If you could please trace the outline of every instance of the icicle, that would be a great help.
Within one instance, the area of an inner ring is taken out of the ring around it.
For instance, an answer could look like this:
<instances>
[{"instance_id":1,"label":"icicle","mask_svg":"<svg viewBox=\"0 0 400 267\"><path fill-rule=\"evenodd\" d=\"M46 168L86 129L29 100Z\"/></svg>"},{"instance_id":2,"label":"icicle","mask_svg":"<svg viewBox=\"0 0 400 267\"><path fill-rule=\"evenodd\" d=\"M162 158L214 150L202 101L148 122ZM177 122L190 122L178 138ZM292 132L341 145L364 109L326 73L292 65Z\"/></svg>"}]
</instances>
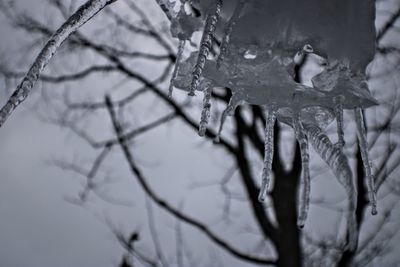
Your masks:
<instances>
[{"instance_id":1,"label":"icicle","mask_svg":"<svg viewBox=\"0 0 400 267\"><path fill-rule=\"evenodd\" d=\"M222 0L217 0L212 15L208 15L206 21L204 30L200 46L199 53L196 64L194 68L192 80L190 87L189 94L191 96L195 95L195 92L200 81L206 61L207 57L212 46L213 36L216 29L216 26L220 18L220 14L222 6Z\"/></svg>"},{"instance_id":2,"label":"icicle","mask_svg":"<svg viewBox=\"0 0 400 267\"><path fill-rule=\"evenodd\" d=\"M343 122L343 107L344 97L345 96L341 95L334 98L335 106L335 114L337 123L338 139L338 143L337 143L340 149L341 149L344 147L345 143L344 139Z\"/></svg>"},{"instance_id":3,"label":"icicle","mask_svg":"<svg viewBox=\"0 0 400 267\"><path fill-rule=\"evenodd\" d=\"M212 89L211 83L209 81L205 81L204 89L203 91L204 95L203 102L203 107L201 115L201 119L199 129L199 133L198 131L199 136L204 136L207 128L207 126L210 116L211 102L210 104L211 99Z\"/></svg>"},{"instance_id":4,"label":"icicle","mask_svg":"<svg viewBox=\"0 0 400 267\"><path fill-rule=\"evenodd\" d=\"M168 93L168 97L171 98L172 96L173 89L174 85L174 82L178 74L181 61L183 54L186 41L187 40L180 40L179 43L177 55L173 73L171 78Z\"/></svg>"},{"instance_id":5,"label":"icicle","mask_svg":"<svg viewBox=\"0 0 400 267\"><path fill-rule=\"evenodd\" d=\"M369 200L371 205L371 214L376 216L377 212L377 206L376 191L375 187L374 178L372 174L372 170L368 154L368 145L366 132L363 113L361 108L355 108L355 116L357 127L357 133L359 146L364 167L365 176L367 180L367 184Z\"/></svg>"},{"instance_id":6,"label":"icicle","mask_svg":"<svg viewBox=\"0 0 400 267\"><path fill-rule=\"evenodd\" d=\"M309 164L309 160L308 141L301 122L299 117L293 118L293 127L295 132L296 138L298 141L300 146L302 166L302 178L301 182L302 188L299 200L300 204L299 214L298 219L298 224L297 222L299 228L303 228L308 214L310 198L310 179Z\"/></svg>"},{"instance_id":7,"label":"icicle","mask_svg":"<svg viewBox=\"0 0 400 267\"><path fill-rule=\"evenodd\" d=\"M353 251L355 251L357 247L358 241L358 229L356 215L356 201L350 201L348 210L349 208L347 215L347 223L348 227L347 236L347 246L348 250Z\"/></svg>"},{"instance_id":8,"label":"icicle","mask_svg":"<svg viewBox=\"0 0 400 267\"><path fill-rule=\"evenodd\" d=\"M237 106L244 102L243 101L243 99L241 99L241 97L239 93L235 92L234 91L226 109L223 112L221 116L219 129L217 135L214 140L214 143L219 143L221 134L223 129L224 124L227 116L232 116Z\"/></svg>"},{"instance_id":9,"label":"icicle","mask_svg":"<svg viewBox=\"0 0 400 267\"><path fill-rule=\"evenodd\" d=\"M17 106L27 98L30 92L40 75L59 47L69 36L94 16L106 6L115 1L111 0L89 0L84 4L70 17L62 25L50 38L35 60L27 73L7 102L0 111L0 128Z\"/></svg>"},{"instance_id":10,"label":"icicle","mask_svg":"<svg viewBox=\"0 0 400 267\"><path fill-rule=\"evenodd\" d=\"M276 110L275 106L271 106L266 109L266 119L265 136L264 159L264 165L262 175L262 182L258 198L261 203L265 200L271 178L272 170L272 165L274 150L274 127L276 119Z\"/></svg>"},{"instance_id":11,"label":"icicle","mask_svg":"<svg viewBox=\"0 0 400 267\"><path fill-rule=\"evenodd\" d=\"M245 0L240 0L238 4L237 4L233 14L229 21L225 31L223 39L221 44L219 57L218 57L216 65L217 69L219 69L221 64L223 61L230 42L230 35L232 32L237 20L238 19L243 8L245 3Z\"/></svg>"},{"instance_id":12,"label":"icicle","mask_svg":"<svg viewBox=\"0 0 400 267\"><path fill-rule=\"evenodd\" d=\"M332 144L328 137L324 134L320 128L314 125L306 124L302 126L304 127L310 142L315 150L331 169L340 183L345 189L348 199L347 222L347 228L348 242L347 246L349 250L354 251L357 246L358 238L358 228L355 214L357 201L357 194L356 187L354 183L351 170L346 157L343 153L342 150Z\"/></svg>"}]
</instances>

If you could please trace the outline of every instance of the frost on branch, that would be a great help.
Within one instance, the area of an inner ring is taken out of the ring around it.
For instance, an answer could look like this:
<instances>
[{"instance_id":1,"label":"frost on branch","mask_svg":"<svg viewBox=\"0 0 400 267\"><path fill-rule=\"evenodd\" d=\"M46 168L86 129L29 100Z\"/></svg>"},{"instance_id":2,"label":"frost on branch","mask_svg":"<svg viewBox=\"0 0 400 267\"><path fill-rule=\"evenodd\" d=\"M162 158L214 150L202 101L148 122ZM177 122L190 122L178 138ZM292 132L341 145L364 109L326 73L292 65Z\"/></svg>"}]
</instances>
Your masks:
<instances>
[{"instance_id":1,"label":"frost on branch","mask_svg":"<svg viewBox=\"0 0 400 267\"><path fill-rule=\"evenodd\" d=\"M273 155L273 143L272 127L276 119L293 127L300 145L303 171L302 191L300 195L299 226L303 226L307 215L310 189L308 142L312 145L327 163L346 190L349 197L349 206L348 225L351 230L349 247L355 247L354 234L356 229L354 217L356 194L350 169L342 150L345 143L343 127L343 109L355 109L360 148L364 164L373 214L376 214L376 198L373 177L368 157L366 133L361 110L377 104L368 88L365 71L375 54L375 2L371 0L301 0L297 1L249 0L226 0L222 1L204 0L194 0L189 2L192 9L197 11L196 15L181 12L172 20L171 31L179 40L191 40L194 32L203 30L203 37L197 50L178 63L179 67L171 82L176 87L194 96L194 91L204 91L205 97L200 134L204 135L206 120L204 114L209 114L209 104L210 87L226 87L232 91L232 97L222 115L217 140L220 135L227 117L233 114L236 107L242 103L267 106L267 117L264 167L259 200L265 199L271 174L270 165ZM307 83L300 81L298 70L309 55L319 59L320 71ZM334 146L321 131L336 117L338 142ZM216 40L221 41L219 55L210 57L209 52Z\"/></svg>"},{"instance_id":2,"label":"frost on branch","mask_svg":"<svg viewBox=\"0 0 400 267\"><path fill-rule=\"evenodd\" d=\"M107 5L117 0L89 0L78 9L50 38L35 60L27 73L7 102L0 111L0 128L17 106L27 98L31 90L46 66L54 55L61 44L73 33L100 11Z\"/></svg>"}]
</instances>

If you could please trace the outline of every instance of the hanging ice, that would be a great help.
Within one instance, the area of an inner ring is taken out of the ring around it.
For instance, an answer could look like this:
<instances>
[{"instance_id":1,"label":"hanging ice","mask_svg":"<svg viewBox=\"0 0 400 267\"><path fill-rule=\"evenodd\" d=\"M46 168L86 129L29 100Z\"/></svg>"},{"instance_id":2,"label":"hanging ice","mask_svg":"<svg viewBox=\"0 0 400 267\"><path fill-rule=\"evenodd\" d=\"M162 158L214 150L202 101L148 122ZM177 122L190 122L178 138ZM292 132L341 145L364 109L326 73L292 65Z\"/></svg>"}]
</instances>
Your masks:
<instances>
[{"instance_id":1,"label":"hanging ice","mask_svg":"<svg viewBox=\"0 0 400 267\"><path fill-rule=\"evenodd\" d=\"M177 77L178 72L181 62L184 51L186 40L181 40L179 41L178 52L176 58L176 62L175 64L173 73L171 77L168 93L168 97L171 98L172 96L173 88L175 80Z\"/></svg>"},{"instance_id":2,"label":"hanging ice","mask_svg":"<svg viewBox=\"0 0 400 267\"><path fill-rule=\"evenodd\" d=\"M227 117L227 116L231 116L233 115L236 108L238 106L243 103L242 97L240 93L241 92L233 92L232 96L226 108L223 112L220 119L220 124L218 132L214 142L217 143L220 141L220 137L222 132L225 121Z\"/></svg>"},{"instance_id":3,"label":"hanging ice","mask_svg":"<svg viewBox=\"0 0 400 267\"><path fill-rule=\"evenodd\" d=\"M343 106L344 98L341 94L340 96L335 97L334 101L335 103L335 113L337 125L338 137L338 146L342 149L345 143L344 139L343 120Z\"/></svg>"},{"instance_id":4,"label":"hanging ice","mask_svg":"<svg viewBox=\"0 0 400 267\"><path fill-rule=\"evenodd\" d=\"M212 87L210 81L204 81L204 87L203 94L204 92L203 103L203 108L201 114L201 118L199 128L199 134L200 136L204 136L207 128L207 126L210 116L211 103Z\"/></svg>"},{"instance_id":5,"label":"hanging ice","mask_svg":"<svg viewBox=\"0 0 400 267\"><path fill-rule=\"evenodd\" d=\"M213 39L217 24L220 18L220 14L222 6L222 0L216 0L215 7L211 14L207 17L203 34L201 42L197 62L193 72L193 76L189 92L189 95L193 96L194 95L201 78L207 58L207 57L212 46Z\"/></svg>"},{"instance_id":6,"label":"hanging ice","mask_svg":"<svg viewBox=\"0 0 400 267\"><path fill-rule=\"evenodd\" d=\"M262 173L262 181L258 199L260 201L264 201L266 197L268 190L272 174L272 165L274 150L274 128L276 117L276 110L273 104L269 107L267 107L266 112L265 142L264 147L265 145L264 154L264 165Z\"/></svg>"},{"instance_id":7,"label":"hanging ice","mask_svg":"<svg viewBox=\"0 0 400 267\"><path fill-rule=\"evenodd\" d=\"M352 175L352 173L347 159L341 149L331 143L329 139L317 125L306 124L304 128L307 134L308 138L314 149L331 169L346 192L348 198L347 219L348 248L351 250L355 249L357 245L358 234L358 230L355 212L356 212L357 198L357 192Z\"/></svg>"},{"instance_id":8,"label":"hanging ice","mask_svg":"<svg viewBox=\"0 0 400 267\"><path fill-rule=\"evenodd\" d=\"M227 25L225 31L222 41L220 49L220 53L217 60L217 69L219 69L222 61L223 61L224 57L229 45L230 41L230 36L235 25L243 9L245 2L245 0L239 0L239 3L237 3L234 12Z\"/></svg>"},{"instance_id":9,"label":"hanging ice","mask_svg":"<svg viewBox=\"0 0 400 267\"><path fill-rule=\"evenodd\" d=\"M309 208L310 188L308 141L330 167L340 183L345 189L349 199L347 213L348 237L348 249L354 249L357 244L357 228L355 214L357 195L350 168L342 149L345 143L343 127L343 109L356 109L359 141L366 175L370 201L372 206L372 214L376 214L376 199L374 183L368 158L366 135L361 110L378 103L370 94L366 80L365 69L374 56L375 48L375 27L374 23L375 5L374 0L328 0L323 3L319 0L280 1L266 0L224 0L223 7L221 1L205 0L194 0L190 2L199 12L202 23L191 17L178 16L179 24L173 21L171 32L181 29L181 35L189 40L195 30L204 29L199 50L194 52L185 60L179 63L175 86L192 94L197 90L204 91L203 108L199 134L203 136L210 112L210 87L203 84L204 81L211 82L213 86L230 88L232 96L222 115L216 141L219 140L227 116L233 115L237 106L244 103L267 106L264 165L259 200L265 199L272 173L271 169L273 154L273 126L276 119L293 127L301 149L302 173L299 200L300 204L298 222L299 228L304 226ZM299 69L308 59L310 54L321 61L321 70L305 85L297 77ZM338 141L334 146L322 130L336 117ZM212 39L221 40L220 53L217 58L207 59L211 47ZM357 16L357 20L350 19Z\"/></svg>"},{"instance_id":10,"label":"hanging ice","mask_svg":"<svg viewBox=\"0 0 400 267\"><path fill-rule=\"evenodd\" d=\"M269 114L267 119L265 165L261 195L262 199L268 186L268 180L271 175L270 164L273 156L271 131L275 115L277 120L292 126L295 130L301 149L303 173L303 186L299 219L299 225L303 226L307 214L309 194L308 147L308 140L330 167L346 191L349 201L347 218L349 231L349 248L354 249L357 243L355 211L357 197L348 162L341 149L344 143L343 122L343 109L351 109L355 110L359 143L367 181L369 197L372 207L372 214L376 214L376 191L368 155L368 146L362 110L378 103L370 94L366 80L365 69L373 58L375 51L375 27L374 23L375 1L371 0L281 0L224 0L224 6L221 0L192 0L187 3L192 9L192 14L187 14L182 7L178 14L173 13L173 2L157 0L171 21L171 34L180 40L176 67L173 74L171 85L186 91L193 96L196 90L204 91L203 109L199 132L203 136L210 113L211 87L224 87L232 90L232 97L222 115L217 140L220 135L227 116L234 114L235 108L243 103L266 106L274 105L274 113ZM0 111L0 127L17 106L27 97L37 79L62 42L72 33L107 5L116 0L89 0L72 15L49 40L24 78L6 104ZM305 53L317 55L325 60L325 65L321 72L314 76L308 85L300 83L295 79L296 69L304 59ZM198 50L193 52L186 60L181 59L185 41L192 41L193 33L203 29L202 39ZM338 146L333 145L321 130L331 121L332 113L336 116L338 132ZM222 39L218 63L215 57L207 59L213 44ZM181 0L182 6L187 1Z\"/></svg>"},{"instance_id":11,"label":"hanging ice","mask_svg":"<svg viewBox=\"0 0 400 267\"><path fill-rule=\"evenodd\" d=\"M368 195L371 207L371 214L376 216L377 212L377 207L376 192L374 180L372 173L371 162L370 164L368 153L368 145L365 126L363 112L361 108L355 108L355 115L357 127L357 131L358 141L364 168L365 176L367 180Z\"/></svg>"},{"instance_id":12,"label":"hanging ice","mask_svg":"<svg viewBox=\"0 0 400 267\"><path fill-rule=\"evenodd\" d=\"M304 227L308 212L309 207L310 195L310 182L309 161L308 140L303 128L302 122L300 121L300 117L293 117L293 126L295 133L295 135L300 147L302 167L301 191L300 195L300 199L299 204L300 202L298 221L298 225L301 229Z\"/></svg>"},{"instance_id":13,"label":"hanging ice","mask_svg":"<svg viewBox=\"0 0 400 267\"><path fill-rule=\"evenodd\" d=\"M267 117L264 166L259 200L265 199L271 174L271 165L273 154L273 142L272 127L276 119L293 127L301 149L302 169L300 202L298 223L301 228L305 224L309 204L310 184L308 140L332 169L338 180L344 187L349 198L347 221L349 230L349 248L355 248L357 243L355 214L356 200L356 193L347 159L342 151L345 141L343 129L343 109L356 109L359 140L365 169L372 212L376 215L376 196L368 155L365 130L360 111L378 103L370 94L366 80L365 69L375 55L375 27L374 23L375 5L374 0L329 0L322 2L318 0L279 1L267 0L225 0L222 7L222 1L204 0L192 0L191 4L199 12L199 16L195 18L182 14L172 21L171 32L181 39L189 39L195 31L203 29L203 36L198 51L193 52L188 58L180 63L174 83L176 87L194 94L196 90L204 92L203 108L199 134L203 136L209 116L210 88L202 83L210 81L214 87L227 87L233 92L227 108L223 111L216 141L219 140L227 116L233 115L237 106L244 103L267 106L269 111ZM302 84L298 77L299 69L312 56L321 60L320 71L307 83ZM336 117L338 141L334 146L321 131ZM214 39L221 40L220 53L217 59L207 57ZM188 78L193 73L193 79Z\"/></svg>"}]
</instances>

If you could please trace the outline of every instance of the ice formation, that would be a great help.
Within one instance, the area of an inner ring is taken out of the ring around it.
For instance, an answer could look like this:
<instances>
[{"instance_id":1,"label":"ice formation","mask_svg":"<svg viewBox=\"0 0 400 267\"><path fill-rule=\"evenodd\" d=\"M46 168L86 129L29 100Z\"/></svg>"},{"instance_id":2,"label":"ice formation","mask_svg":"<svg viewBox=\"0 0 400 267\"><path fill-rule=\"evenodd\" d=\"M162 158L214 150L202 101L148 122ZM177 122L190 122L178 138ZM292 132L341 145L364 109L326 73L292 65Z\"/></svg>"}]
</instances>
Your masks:
<instances>
[{"instance_id":1,"label":"ice formation","mask_svg":"<svg viewBox=\"0 0 400 267\"><path fill-rule=\"evenodd\" d=\"M178 72L181 60L183 55L184 49L186 42L186 40L180 40L179 43L178 50L176 58L176 64L175 64L173 73L171 77L170 85L169 86L168 97L170 98L172 97L173 89L173 81L176 79Z\"/></svg>"},{"instance_id":2,"label":"ice formation","mask_svg":"<svg viewBox=\"0 0 400 267\"><path fill-rule=\"evenodd\" d=\"M272 167L274 143L274 127L276 119L276 108L272 105L268 107L267 106L266 115L265 141L264 164L262 175L262 181L260 190L259 195L259 200L263 202L266 197L270 182L272 173Z\"/></svg>"},{"instance_id":3,"label":"ice formation","mask_svg":"<svg viewBox=\"0 0 400 267\"><path fill-rule=\"evenodd\" d=\"M369 92L365 71L375 52L375 1L371 0L222 0L184 0L176 1L156 0L171 22L171 34L179 40L178 55L169 90L170 97L174 87L187 91L190 96L201 90L204 95L199 134L204 136L210 116L212 87L224 87L231 90L232 96L222 115L216 142L222 131L226 118L234 113L236 107L243 103L266 106L265 155L259 200L265 200L272 174L273 144L273 128L276 120L288 124L293 128L301 149L302 169L300 203L298 225L303 228L307 216L310 190L309 155L308 149L309 143L332 170L348 196L347 222L348 226L348 248L355 249L357 242L357 228L355 216L357 194L348 160L342 151L344 144L343 109L354 109L360 150L373 214L377 214L376 192L372 170L368 155L368 145L363 110L378 103ZM0 127L11 113L28 95L44 68L65 39L107 5L117 0L87 0L60 28L49 40L24 78L6 104L0 111ZM313 77L308 85L299 79L299 70L310 55L320 59L321 71ZM203 32L199 48L184 59L185 42L193 42L193 34L199 31ZM322 130L335 118L337 122L338 143L333 145ZM220 42L219 56L210 56L212 49ZM175 12L175 4L181 4L179 12Z\"/></svg>"},{"instance_id":4,"label":"ice formation","mask_svg":"<svg viewBox=\"0 0 400 267\"><path fill-rule=\"evenodd\" d=\"M193 96L195 91L196 91L204 70L205 64L210 50L212 46L214 34L216 29L217 24L220 18L221 9L222 5L222 0L216 0L215 4L211 4L212 9L205 19L205 23L204 30L201 42L196 64L193 71L192 79L190 88L189 95Z\"/></svg>"},{"instance_id":5,"label":"ice formation","mask_svg":"<svg viewBox=\"0 0 400 267\"><path fill-rule=\"evenodd\" d=\"M227 117L233 114L236 107L243 103L266 106L265 154L259 198L261 202L266 196L272 172L271 165L273 154L273 126L276 119L291 126L294 130L301 149L302 169L300 203L298 223L300 227L304 226L309 204L310 182L308 146L309 142L331 168L347 192L349 200L348 228L354 233L356 225L354 213L355 209L356 191L348 161L342 151L344 145L343 116L343 109L355 109L358 136L368 187L369 196L372 208L372 214L376 214L376 194L371 166L368 157L368 146L362 110L378 103L370 93L367 85L365 71L375 53L375 2L371 0L330 0L321 2L320 0L283 0L279 1L267 0L192 0L188 2L197 15L180 12L172 19L171 33L181 41L190 40L194 32L203 30L203 36L198 49L181 61L171 82L173 86L194 95L196 90L204 92L204 109L202 113L199 133L204 136L210 112L210 98L213 87L224 87L231 90L232 96L227 107L222 113L217 142ZM311 79L311 85L303 84L296 75L309 54L315 56L321 60L321 71ZM338 137L336 145L331 143L322 130L331 122L336 117ZM219 44L219 56L208 56L214 44ZM354 240L349 240L349 246L354 246Z\"/></svg>"},{"instance_id":6,"label":"ice formation","mask_svg":"<svg viewBox=\"0 0 400 267\"><path fill-rule=\"evenodd\" d=\"M293 116L293 126L296 138L299 144L300 148L302 167L302 177L301 182L302 188L299 201L300 205L299 204L300 208L298 222L298 226L303 229L306 219L309 206L310 192L310 178L309 163L308 140L302 123L299 116Z\"/></svg>"}]
</instances>

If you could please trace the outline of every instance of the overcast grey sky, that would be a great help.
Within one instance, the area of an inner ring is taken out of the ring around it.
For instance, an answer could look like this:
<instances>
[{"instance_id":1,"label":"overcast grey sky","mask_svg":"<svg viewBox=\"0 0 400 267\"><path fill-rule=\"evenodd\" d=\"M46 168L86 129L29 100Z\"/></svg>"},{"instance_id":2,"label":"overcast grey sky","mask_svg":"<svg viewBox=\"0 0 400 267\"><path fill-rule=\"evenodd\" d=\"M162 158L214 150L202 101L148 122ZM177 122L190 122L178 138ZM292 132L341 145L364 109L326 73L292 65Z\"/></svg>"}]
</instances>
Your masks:
<instances>
[{"instance_id":1,"label":"overcast grey sky","mask_svg":"<svg viewBox=\"0 0 400 267\"><path fill-rule=\"evenodd\" d=\"M13 120L0 132L0 181L0 266L8 267L49 266L114 266L119 259L121 251L114 241L107 227L94 217L90 211L70 204L64 200L64 196L75 196L79 187L79 180L74 180L66 173L56 168L48 166L45 162L56 155L61 156L60 151L66 151L69 144L68 136L62 129L40 122L35 114L29 108L35 100L32 97L32 101L28 100L25 106L16 112ZM17 41L27 40L19 35L2 19L0 30L1 39L0 44L2 52L10 61L20 46ZM22 5L28 10L32 10L39 13L46 10L46 5L41 1L24 0L26 1L15 1L18 5ZM1 87L3 91L5 87L3 83ZM5 94L0 94L4 98Z\"/></svg>"}]
</instances>

